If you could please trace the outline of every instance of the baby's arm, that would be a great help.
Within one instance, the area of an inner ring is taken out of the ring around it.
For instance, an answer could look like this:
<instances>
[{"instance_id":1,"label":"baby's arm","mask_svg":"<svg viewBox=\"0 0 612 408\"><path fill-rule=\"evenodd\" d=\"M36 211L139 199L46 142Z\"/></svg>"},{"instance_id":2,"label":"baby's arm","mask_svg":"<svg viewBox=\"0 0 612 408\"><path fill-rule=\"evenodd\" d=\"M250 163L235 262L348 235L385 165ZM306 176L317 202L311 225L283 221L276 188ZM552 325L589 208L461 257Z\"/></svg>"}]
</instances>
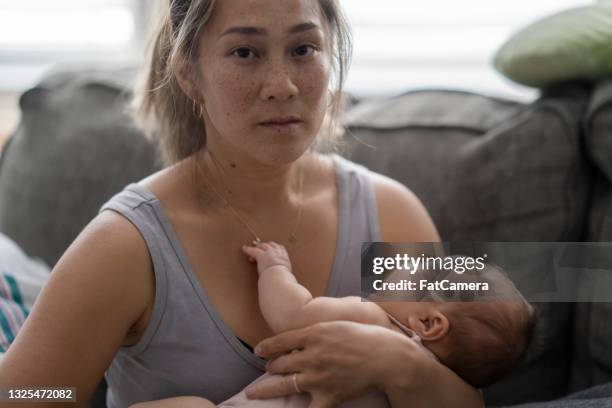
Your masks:
<instances>
[{"instance_id":1,"label":"baby's arm","mask_svg":"<svg viewBox=\"0 0 612 408\"><path fill-rule=\"evenodd\" d=\"M258 285L260 309L266 321L275 333L308 326L320 322L340 320L344 320L384 326L388 326L389 320L382 309L373 302L362 302L360 297L347 297L341 298L321 297L313 298L310 292L303 286L298 283L291 271L291 265L285 247L275 243L263 243L255 247L243 246L243 250L252 260L257 262L259 277Z\"/></svg>"}]
</instances>

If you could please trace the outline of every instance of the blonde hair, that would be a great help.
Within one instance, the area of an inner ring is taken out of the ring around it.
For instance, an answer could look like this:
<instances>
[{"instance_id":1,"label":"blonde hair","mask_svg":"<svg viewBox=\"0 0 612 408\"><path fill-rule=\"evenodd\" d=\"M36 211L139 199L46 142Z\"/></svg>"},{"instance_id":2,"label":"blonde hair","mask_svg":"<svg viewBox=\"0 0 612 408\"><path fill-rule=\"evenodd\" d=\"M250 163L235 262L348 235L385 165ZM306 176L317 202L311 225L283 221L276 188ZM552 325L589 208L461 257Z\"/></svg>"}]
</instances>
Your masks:
<instances>
[{"instance_id":1,"label":"blonde hair","mask_svg":"<svg viewBox=\"0 0 612 408\"><path fill-rule=\"evenodd\" d=\"M206 146L206 134L204 121L196 106L196 101L182 90L177 79L178 72L185 63L193 62L197 56L198 49L197 42L199 32L210 18L217 0L159 0L157 6L158 20L154 27L142 76L135 90L132 107L137 124L143 129L148 139L157 142L162 161L167 167L199 151ZM342 92L352 53L352 41L350 28L339 4L339 0L318 0L322 14L330 28L332 52L332 77L331 81L333 92L328 110L314 147L318 149L334 149L343 133L340 125L340 115L342 108Z\"/></svg>"}]
</instances>

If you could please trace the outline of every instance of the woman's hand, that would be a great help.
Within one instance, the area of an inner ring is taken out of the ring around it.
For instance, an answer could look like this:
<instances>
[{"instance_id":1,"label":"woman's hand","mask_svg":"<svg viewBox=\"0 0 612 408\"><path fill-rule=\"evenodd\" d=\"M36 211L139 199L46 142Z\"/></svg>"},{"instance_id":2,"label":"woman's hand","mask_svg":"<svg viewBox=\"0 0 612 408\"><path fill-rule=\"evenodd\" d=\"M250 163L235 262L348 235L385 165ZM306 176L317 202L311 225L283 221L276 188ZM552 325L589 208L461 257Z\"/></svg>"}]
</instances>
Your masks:
<instances>
[{"instance_id":1,"label":"woman's hand","mask_svg":"<svg viewBox=\"0 0 612 408\"><path fill-rule=\"evenodd\" d=\"M342 321L317 323L305 328L289 331L262 341L256 348L256 353L262 357L271 359L266 368L269 373L286 375L259 381L246 389L248 398L268 398L293 394L297 392L293 379L295 372L299 389L310 393L312 397L311 408L329 408L373 390L385 391L390 386L409 385L411 389L418 389L420 385L420 369L426 358L413 341L395 332L378 326Z\"/></svg>"}]
</instances>

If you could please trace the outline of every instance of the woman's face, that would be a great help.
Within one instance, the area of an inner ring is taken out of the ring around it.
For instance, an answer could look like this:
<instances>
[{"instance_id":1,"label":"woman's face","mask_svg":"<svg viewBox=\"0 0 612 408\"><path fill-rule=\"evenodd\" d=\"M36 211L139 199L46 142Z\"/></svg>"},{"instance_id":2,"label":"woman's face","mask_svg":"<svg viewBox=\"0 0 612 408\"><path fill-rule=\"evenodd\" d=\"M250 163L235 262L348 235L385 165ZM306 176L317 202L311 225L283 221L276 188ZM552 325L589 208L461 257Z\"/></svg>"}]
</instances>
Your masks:
<instances>
[{"instance_id":1,"label":"woman's face","mask_svg":"<svg viewBox=\"0 0 612 408\"><path fill-rule=\"evenodd\" d=\"M199 42L199 54L196 67L198 93L203 99L208 145L231 147L264 163L287 163L296 159L307 150L314 140L323 120L328 102L328 87L331 65L329 30L321 14L317 0L223 0L217 1L212 17L203 29ZM270 121L284 121L293 117L300 121L289 125L265 124Z\"/></svg>"}]
</instances>

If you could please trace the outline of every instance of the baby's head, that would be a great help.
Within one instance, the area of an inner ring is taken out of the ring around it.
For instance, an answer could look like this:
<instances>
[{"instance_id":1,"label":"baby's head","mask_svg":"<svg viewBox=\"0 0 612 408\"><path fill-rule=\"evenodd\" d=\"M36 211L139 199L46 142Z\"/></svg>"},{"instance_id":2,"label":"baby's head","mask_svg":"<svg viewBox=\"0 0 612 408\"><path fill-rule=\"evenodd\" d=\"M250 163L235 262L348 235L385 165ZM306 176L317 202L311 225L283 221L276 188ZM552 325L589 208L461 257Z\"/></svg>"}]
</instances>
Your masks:
<instances>
[{"instance_id":1,"label":"baby's head","mask_svg":"<svg viewBox=\"0 0 612 408\"><path fill-rule=\"evenodd\" d=\"M491 384L502 378L513 369L525 353L535 322L533 308L524 300L489 300L487 301L459 302L386 302L378 304L385 310L419 335L424 346L434 353L443 364L450 368L472 385L478 388Z\"/></svg>"},{"instance_id":2,"label":"baby's head","mask_svg":"<svg viewBox=\"0 0 612 408\"><path fill-rule=\"evenodd\" d=\"M378 302L379 306L418 334L424 346L434 353L443 364L450 368L475 387L482 387L494 383L510 372L521 359L526 350L535 325L535 315L533 307L527 302L502 270L496 267L488 267L481 276L461 276L462 281L473 281L488 282L491 290L484 295L479 293L476 298L475 292L455 293L455 299L469 299L469 301L443 301L444 296L430 292L421 302Z\"/></svg>"}]
</instances>

